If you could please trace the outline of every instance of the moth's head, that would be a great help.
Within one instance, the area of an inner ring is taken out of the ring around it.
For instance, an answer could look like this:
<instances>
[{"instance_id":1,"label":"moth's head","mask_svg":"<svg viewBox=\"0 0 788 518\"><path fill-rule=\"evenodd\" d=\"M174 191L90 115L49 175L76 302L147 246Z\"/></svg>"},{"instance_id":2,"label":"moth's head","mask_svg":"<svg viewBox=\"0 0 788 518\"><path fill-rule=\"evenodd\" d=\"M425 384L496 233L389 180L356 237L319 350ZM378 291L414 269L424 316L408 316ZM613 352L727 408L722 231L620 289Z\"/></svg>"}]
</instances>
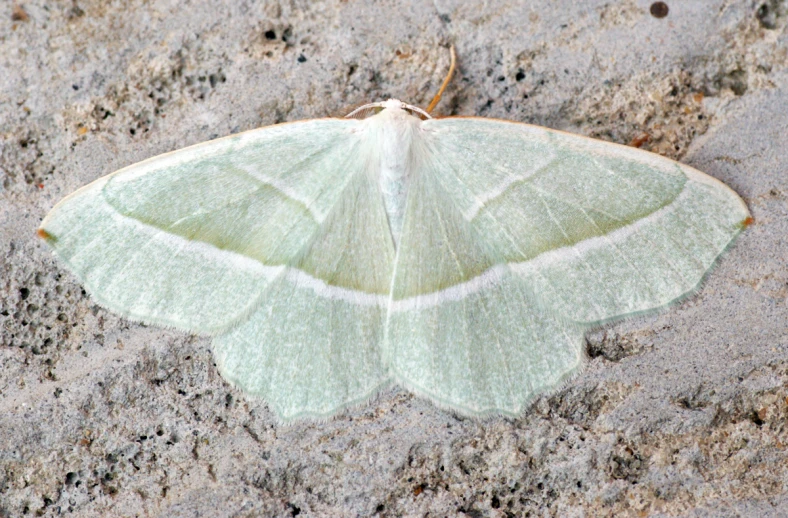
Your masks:
<instances>
[{"instance_id":1,"label":"moth's head","mask_svg":"<svg viewBox=\"0 0 788 518\"><path fill-rule=\"evenodd\" d=\"M398 110L403 111L413 116L423 119L431 119L430 115L425 111L417 107L392 98L385 101L367 104L360 107L349 113L346 118L364 119L378 114L385 110L390 110L394 111Z\"/></svg>"}]
</instances>

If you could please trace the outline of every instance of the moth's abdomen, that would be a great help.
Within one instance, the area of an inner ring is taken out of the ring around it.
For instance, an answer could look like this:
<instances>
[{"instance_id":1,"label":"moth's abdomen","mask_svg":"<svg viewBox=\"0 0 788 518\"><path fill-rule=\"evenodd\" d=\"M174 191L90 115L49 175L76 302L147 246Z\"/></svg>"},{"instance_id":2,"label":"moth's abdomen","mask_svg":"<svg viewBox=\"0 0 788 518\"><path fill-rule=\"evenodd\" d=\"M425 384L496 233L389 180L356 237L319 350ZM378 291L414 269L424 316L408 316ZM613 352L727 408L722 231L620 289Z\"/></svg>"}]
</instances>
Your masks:
<instances>
[{"instance_id":1,"label":"moth's abdomen","mask_svg":"<svg viewBox=\"0 0 788 518\"><path fill-rule=\"evenodd\" d=\"M412 158L411 153L411 145L414 131L418 131L421 120L398 108L384 110L379 114L371 119L376 137L379 154L378 171L378 178L380 189L392 236L395 246L399 243L399 238L402 230L406 204L409 190Z\"/></svg>"}]
</instances>

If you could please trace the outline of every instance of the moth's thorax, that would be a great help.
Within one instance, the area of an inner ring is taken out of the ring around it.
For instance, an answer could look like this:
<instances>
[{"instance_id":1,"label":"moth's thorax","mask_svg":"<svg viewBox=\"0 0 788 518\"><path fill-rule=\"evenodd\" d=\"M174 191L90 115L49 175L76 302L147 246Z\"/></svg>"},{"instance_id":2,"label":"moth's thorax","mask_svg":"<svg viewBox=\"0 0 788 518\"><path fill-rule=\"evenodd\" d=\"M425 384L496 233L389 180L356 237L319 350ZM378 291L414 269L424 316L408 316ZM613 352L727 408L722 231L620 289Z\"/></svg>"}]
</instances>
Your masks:
<instances>
[{"instance_id":1,"label":"moth's thorax","mask_svg":"<svg viewBox=\"0 0 788 518\"><path fill-rule=\"evenodd\" d=\"M402 228L410 179L409 175L412 170L412 150L414 138L421 130L421 120L392 102L388 100L380 113L365 120L370 126L370 135L374 142L373 148L376 152L373 161L373 168L377 170L378 180L395 247L398 243Z\"/></svg>"}]
</instances>

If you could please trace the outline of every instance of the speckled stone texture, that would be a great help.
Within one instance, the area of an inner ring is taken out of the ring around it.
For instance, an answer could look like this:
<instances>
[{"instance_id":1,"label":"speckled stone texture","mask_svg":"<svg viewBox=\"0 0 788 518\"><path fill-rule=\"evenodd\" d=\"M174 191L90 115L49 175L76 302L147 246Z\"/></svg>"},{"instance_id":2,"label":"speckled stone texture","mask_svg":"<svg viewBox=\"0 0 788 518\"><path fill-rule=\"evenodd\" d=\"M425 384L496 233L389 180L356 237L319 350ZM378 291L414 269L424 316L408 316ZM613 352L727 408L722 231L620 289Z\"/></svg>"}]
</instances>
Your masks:
<instances>
[{"instance_id":1,"label":"speckled stone texture","mask_svg":"<svg viewBox=\"0 0 788 518\"><path fill-rule=\"evenodd\" d=\"M788 6L783 0L668 0L668 16L655 18L649 1L517 1L287 2L200 0L5 0L0 13L0 516L627 516L788 516L788 80ZM519 419L465 420L395 388L329 422L279 426L263 402L246 400L219 377L207 338L130 323L96 306L33 233L44 215L61 197L96 178L147 157L220 136L278 122L346 113L356 105L392 97L425 106L447 70L449 43L456 44L461 69L437 110L445 114L480 115L535 123L647 149L678 159L723 180L745 198L755 219L696 296L660 314L619 323L588 335L589 368L558 392L541 398Z\"/></svg>"}]
</instances>

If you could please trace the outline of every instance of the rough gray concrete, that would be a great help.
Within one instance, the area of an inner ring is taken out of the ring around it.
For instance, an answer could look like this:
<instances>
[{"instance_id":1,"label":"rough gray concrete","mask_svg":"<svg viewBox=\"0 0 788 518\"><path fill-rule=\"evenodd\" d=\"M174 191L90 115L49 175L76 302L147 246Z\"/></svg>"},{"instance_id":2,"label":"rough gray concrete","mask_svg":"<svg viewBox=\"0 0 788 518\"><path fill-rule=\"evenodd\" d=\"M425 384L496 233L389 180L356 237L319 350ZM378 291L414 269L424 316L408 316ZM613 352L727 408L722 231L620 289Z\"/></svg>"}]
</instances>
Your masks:
<instances>
[{"instance_id":1,"label":"rough gray concrete","mask_svg":"<svg viewBox=\"0 0 788 518\"><path fill-rule=\"evenodd\" d=\"M670 0L666 18L651 16L648 1L498 1L312 2L121 0L5 0L0 11L0 516L647 516L788 516L788 129L788 7L783 0ZM448 43L456 44L461 68L438 111L526 121L641 147L684 161L728 183L746 199L755 219L697 296L661 314L627 321L589 335L590 367L558 393L541 399L519 419L463 420L395 388L329 422L278 426L264 403L245 400L219 377L206 339L126 322L94 304L33 233L44 215L62 196L102 175L146 157L230 133L282 121L347 113L353 106L393 96L424 107L444 75Z\"/></svg>"}]
</instances>

